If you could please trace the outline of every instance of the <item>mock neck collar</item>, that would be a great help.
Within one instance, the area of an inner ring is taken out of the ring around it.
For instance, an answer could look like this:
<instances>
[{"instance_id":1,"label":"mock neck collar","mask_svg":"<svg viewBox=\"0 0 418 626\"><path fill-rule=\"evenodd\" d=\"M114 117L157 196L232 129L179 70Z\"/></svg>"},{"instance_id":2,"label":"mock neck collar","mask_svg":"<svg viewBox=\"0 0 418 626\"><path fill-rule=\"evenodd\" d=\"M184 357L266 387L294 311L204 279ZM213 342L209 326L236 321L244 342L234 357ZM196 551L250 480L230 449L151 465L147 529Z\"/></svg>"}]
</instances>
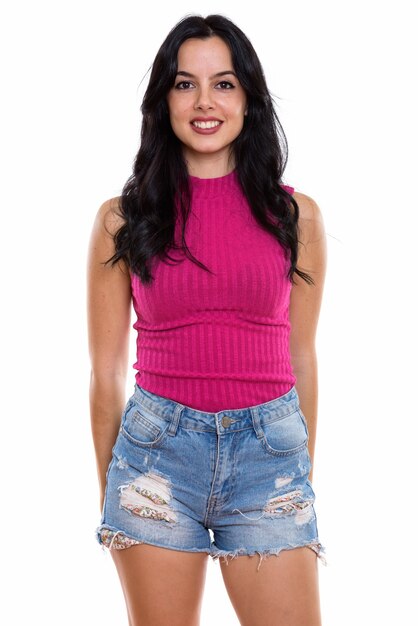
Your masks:
<instances>
[{"instance_id":1,"label":"mock neck collar","mask_svg":"<svg viewBox=\"0 0 418 626\"><path fill-rule=\"evenodd\" d=\"M238 177L237 170L235 169L229 173L221 177L209 178L202 178L190 175L188 176L194 199L204 199L218 197L228 193L229 192L239 189Z\"/></svg>"}]
</instances>

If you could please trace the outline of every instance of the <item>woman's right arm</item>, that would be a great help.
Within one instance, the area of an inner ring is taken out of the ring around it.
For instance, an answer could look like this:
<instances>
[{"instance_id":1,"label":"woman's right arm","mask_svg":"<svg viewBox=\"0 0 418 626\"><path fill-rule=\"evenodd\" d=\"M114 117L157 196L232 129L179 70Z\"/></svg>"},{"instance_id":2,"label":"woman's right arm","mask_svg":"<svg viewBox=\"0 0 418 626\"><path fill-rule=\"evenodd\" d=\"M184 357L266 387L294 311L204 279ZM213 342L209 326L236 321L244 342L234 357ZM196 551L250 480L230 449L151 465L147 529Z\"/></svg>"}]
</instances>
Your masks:
<instances>
[{"instance_id":1,"label":"woman's right arm","mask_svg":"<svg viewBox=\"0 0 418 626\"><path fill-rule=\"evenodd\" d=\"M92 433L95 451L100 493L100 509L102 509L106 482L106 473L112 457L112 449L117 437L122 412L126 402L125 391L129 351L131 308L131 290L129 270L124 262L120 261L113 266L101 264L114 254L115 250L112 236L122 224L122 219L115 214L118 198L113 198L103 203L96 215L89 242L87 267L87 301L88 339L91 367L89 396Z\"/></svg>"}]
</instances>

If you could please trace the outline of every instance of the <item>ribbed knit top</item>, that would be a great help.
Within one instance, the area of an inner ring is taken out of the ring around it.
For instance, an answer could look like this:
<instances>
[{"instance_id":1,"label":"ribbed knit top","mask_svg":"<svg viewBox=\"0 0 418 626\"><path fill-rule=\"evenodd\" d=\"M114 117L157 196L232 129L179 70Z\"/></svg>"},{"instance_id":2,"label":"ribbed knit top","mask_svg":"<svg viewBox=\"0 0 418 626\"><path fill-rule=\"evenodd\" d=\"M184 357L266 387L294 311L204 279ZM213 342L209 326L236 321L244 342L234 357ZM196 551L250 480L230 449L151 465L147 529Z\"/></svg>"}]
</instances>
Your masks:
<instances>
[{"instance_id":1,"label":"ribbed knit top","mask_svg":"<svg viewBox=\"0 0 418 626\"><path fill-rule=\"evenodd\" d=\"M151 285L144 286L137 275L131 273L133 304L137 319L133 326L137 331L137 359L133 366L137 370L135 377L138 386L206 413L253 406L286 394L296 381L291 365L289 346L289 302L291 283L287 278L288 262L284 250L275 237L263 229L256 221L239 184L237 173L235 169L225 176L208 179L189 176L192 190L192 207L186 226L185 239L192 254L214 273L209 273L188 259L181 250L169 250L170 257L183 261L175 264L155 257L150 267L154 280ZM181 224L178 218L175 230L176 243L181 243ZM290 194L294 188L282 185Z\"/></svg>"}]
</instances>

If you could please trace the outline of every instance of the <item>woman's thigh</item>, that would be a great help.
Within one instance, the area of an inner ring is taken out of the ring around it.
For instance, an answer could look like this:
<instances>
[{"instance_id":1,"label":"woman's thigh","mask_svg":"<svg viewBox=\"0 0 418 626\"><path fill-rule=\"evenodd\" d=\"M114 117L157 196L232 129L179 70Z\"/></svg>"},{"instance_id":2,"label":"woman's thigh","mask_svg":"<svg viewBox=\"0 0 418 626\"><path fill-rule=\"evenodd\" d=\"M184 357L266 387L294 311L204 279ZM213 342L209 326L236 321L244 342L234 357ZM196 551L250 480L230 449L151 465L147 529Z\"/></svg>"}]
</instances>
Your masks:
<instances>
[{"instance_id":1,"label":"woman's thigh","mask_svg":"<svg viewBox=\"0 0 418 626\"><path fill-rule=\"evenodd\" d=\"M321 626L317 556L309 547L299 547L282 551L277 555L271 555L263 561L263 567L257 570L257 556L239 556L228 562L221 562L221 571L229 597L242 626Z\"/></svg>"},{"instance_id":2,"label":"woman's thigh","mask_svg":"<svg viewBox=\"0 0 418 626\"><path fill-rule=\"evenodd\" d=\"M131 626L198 626L207 568L208 555L204 553L190 553L143 544L120 550L112 549L111 553L117 569L124 595Z\"/></svg>"}]
</instances>

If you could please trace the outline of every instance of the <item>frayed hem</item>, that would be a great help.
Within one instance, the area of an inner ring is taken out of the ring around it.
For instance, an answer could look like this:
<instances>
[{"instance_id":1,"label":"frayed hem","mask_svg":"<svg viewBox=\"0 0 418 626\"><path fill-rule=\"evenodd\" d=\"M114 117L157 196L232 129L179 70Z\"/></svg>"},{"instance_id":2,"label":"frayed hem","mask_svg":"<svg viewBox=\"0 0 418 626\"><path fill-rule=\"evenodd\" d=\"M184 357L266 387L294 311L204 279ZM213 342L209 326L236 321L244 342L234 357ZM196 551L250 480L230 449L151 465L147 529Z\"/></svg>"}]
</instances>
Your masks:
<instances>
[{"instance_id":1,"label":"frayed hem","mask_svg":"<svg viewBox=\"0 0 418 626\"><path fill-rule=\"evenodd\" d=\"M309 547L316 552L317 556L325 567L328 565L327 559L325 553L326 551L323 545L319 542L316 542L311 544L307 544L308 548Z\"/></svg>"},{"instance_id":2,"label":"frayed hem","mask_svg":"<svg viewBox=\"0 0 418 626\"><path fill-rule=\"evenodd\" d=\"M122 531L110 526L105 525L101 525L95 529L96 539L104 552L109 551L113 548L119 550L128 548L134 545L139 545L145 542L130 537Z\"/></svg>"},{"instance_id":3,"label":"frayed hem","mask_svg":"<svg viewBox=\"0 0 418 626\"><path fill-rule=\"evenodd\" d=\"M325 553L325 549L320 542L311 542L306 544L300 544L277 549L276 550L256 551L249 553L247 549L243 547L233 551L221 550L214 548L212 550L211 556L214 561L220 558L224 558L224 563L229 564L228 559L233 559L239 556L252 556L259 555L260 559L257 569L258 572L264 559L273 556L279 555L283 550L287 550L299 547L309 547L314 551L324 566L328 565Z\"/></svg>"},{"instance_id":4,"label":"frayed hem","mask_svg":"<svg viewBox=\"0 0 418 626\"><path fill-rule=\"evenodd\" d=\"M123 531L111 526L106 525L102 525L96 528L96 540L101 546L104 553L108 552L112 549L120 550L128 548L134 545L148 545L182 552L193 553L204 553L210 556L211 550L209 547L205 549L189 549L180 547L164 545L144 540L145 541L139 540L129 536Z\"/></svg>"}]
</instances>

